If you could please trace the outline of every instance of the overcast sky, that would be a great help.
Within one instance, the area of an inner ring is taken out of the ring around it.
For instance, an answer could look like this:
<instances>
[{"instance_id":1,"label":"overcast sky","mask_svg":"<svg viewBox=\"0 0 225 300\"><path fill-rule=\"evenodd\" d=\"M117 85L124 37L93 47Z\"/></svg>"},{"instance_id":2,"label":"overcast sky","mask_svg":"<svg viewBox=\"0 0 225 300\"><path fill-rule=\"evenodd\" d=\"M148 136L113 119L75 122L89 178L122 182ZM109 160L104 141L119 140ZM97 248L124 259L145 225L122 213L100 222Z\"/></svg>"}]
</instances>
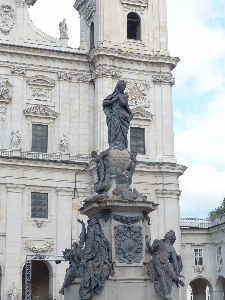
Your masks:
<instances>
[{"instance_id":1,"label":"overcast sky","mask_svg":"<svg viewBox=\"0 0 225 300\"><path fill-rule=\"evenodd\" d=\"M209 211L220 205L225 195L225 0L167 0L168 15L169 47L172 56L179 56L181 61L173 73L177 83L173 88L175 151L179 164L187 165L188 169L180 180L180 188L182 192L180 199L182 217L194 217L203 218L207 217ZM30 16L36 26L49 35L59 38L58 24L65 16L69 29L69 46L79 48L79 15L73 7L75 0L38 0L34 7L30 7Z\"/></svg>"}]
</instances>

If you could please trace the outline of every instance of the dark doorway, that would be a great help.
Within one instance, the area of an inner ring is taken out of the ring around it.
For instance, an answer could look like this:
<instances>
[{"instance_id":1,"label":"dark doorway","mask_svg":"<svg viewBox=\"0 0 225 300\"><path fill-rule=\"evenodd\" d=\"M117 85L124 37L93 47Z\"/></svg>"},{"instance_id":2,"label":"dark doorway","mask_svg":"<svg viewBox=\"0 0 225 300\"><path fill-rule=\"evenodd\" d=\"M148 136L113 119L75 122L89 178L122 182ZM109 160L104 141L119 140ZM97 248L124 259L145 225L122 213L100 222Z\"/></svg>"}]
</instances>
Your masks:
<instances>
[{"instance_id":1,"label":"dark doorway","mask_svg":"<svg viewBox=\"0 0 225 300\"><path fill-rule=\"evenodd\" d=\"M52 299L49 294L53 295L52 294L49 289L49 270L45 263L42 261L32 261L32 283L31 287L32 291L32 299L47 300ZM24 266L22 274L22 299L25 299L25 270L26 266Z\"/></svg>"},{"instance_id":2,"label":"dark doorway","mask_svg":"<svg viewBox=\"0 0 225 300\"><path fill-rule=\"evenodd\" d=\"M136 13L132 12L127 15L127 37L128 39L141 40L141 21L140 16Z\"/></svg>"}]
</instances>

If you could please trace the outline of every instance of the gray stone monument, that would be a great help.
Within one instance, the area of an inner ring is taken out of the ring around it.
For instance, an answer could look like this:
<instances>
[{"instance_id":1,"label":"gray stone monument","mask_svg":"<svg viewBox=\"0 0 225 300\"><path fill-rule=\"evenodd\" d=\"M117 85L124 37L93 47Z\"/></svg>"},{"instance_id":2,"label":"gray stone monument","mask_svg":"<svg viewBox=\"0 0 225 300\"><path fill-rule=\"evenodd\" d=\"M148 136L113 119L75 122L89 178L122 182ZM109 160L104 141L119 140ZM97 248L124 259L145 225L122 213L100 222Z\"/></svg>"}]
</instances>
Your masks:
<instances>
[{"instance_id":1,"label":"gray stone monument","mask_svg":"<svg viewBox=\"0 0 225 300\"><path fill-rule=\"evenodd\" d=\"M127 135L132 117L132 113L128 105L128 97L125 92L126 84L121 79L117 84L114 92L103 100L103 109L106 115L106 120L108 128L108 135L109 149L100 153L92 152L91 156L96 165L97 179L94 185L95 195L85 200L80 212L88 217L87 231L82 221L82 231L79 242L74 244L72 249L66 249L64 253L65 260L70 262L70 266L67 270L64 283L61 291L64 295L64 300L98 300L143 300L152 299L156 300L165 299L179 299L179 292L177 287L184 284L179 278L182 267L181 258L177 255L173 246L175 239L175 233L171 231L165 235L164 239L155 241L151 247L150 242L150 220L149 213L157 209L157 205L139 192L131 187L133 174L136 166L136 153L130 153L127 149Z\"/></svg>"}]
</instances>

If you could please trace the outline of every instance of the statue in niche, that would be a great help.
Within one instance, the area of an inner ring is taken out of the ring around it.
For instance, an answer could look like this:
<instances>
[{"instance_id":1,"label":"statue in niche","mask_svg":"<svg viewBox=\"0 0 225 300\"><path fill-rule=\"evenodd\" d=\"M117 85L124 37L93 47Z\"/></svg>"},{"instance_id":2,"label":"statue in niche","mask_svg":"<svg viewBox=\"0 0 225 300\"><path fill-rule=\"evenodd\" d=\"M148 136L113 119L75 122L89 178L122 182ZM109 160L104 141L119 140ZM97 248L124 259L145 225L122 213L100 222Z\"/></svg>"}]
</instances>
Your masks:
<instances>
[{"instance_id":1,"label":"statue in niche","mask_svg":"<svg viewBox=\"0 0 225 300\"><path fill-rule=\"evenodd\" d=\"M62 288L60 292L63 293L65 288L69 286L74 278L78 277L81 278L80 288L79 292L80 296L80 299L85 300L89 299L96 293L100 293L104 286L106 281L109 277L113 275L113 265L111 255L111 247L108 241L105 236L100 224L98 220L93 218L88 221L87 232L83 221L78 220L82 225L82 232L80 236L80 240L78 245L74 246L74 250L70 250L66 249L65 254L66 257L68 251L68 258L65 259L70 260L70 266L67 270L65 279Z\"/></svg>"},{"instance_id":2,"label":"statue in niche","mask_svg":"<svg viewBox=\"0 0 225 300\"><path fill-rule=\"evenodd\" d=\"M65 133L64 135L63 133L63 136L60 140L60 151L63 153L68 153L68 140Z\"/></svg>"},{"instance_id":3,"label":"statue in niche","mask_svg":"<svg viewBox=\"0 0 225 300\"><path fill-rule=\"evenodd\" d=\"M16 287L15 283L12 283L12 285L9 289L8 293L9 297L10 300L14 300L18 299L18 296L20 292L20 289Z\"/></svg>"},{"instance_id":4,"label":"statue in niche","mask_svg":"<svg viewBox=\"0 0 225 300\"><path fill-rule=\"evenodd\" d=\"M127 135L129 130L130 122L133 116L128 104L129 97L127 93L124 92L126 88L126 84L124 80L119 80L112 94L106 97L103 101L103 109L106 116L106 120L108 128L108 142L110 147L115 147L115 146L119 147L123 149L127 149L128 145Z\"/></svg>"},{"instance_id":5,"label":"statue in niche","mask_svg":"<svg viewBox=\"0 0 225 300\"><path fill-rule=\"evenodd\" d=\"M0 82L0 99L7 100L8 100L8 101L12 99L12 98L9 94L9 89L6 84L5 82L1 81Z\"/></svg>"},{"instance_id":6,"label":"statue in niche","mask_svg":"<svg viewBox=\"0 0 225 300\"><path fill-rule=\"evenodd\" d=\"M66 39L70 38L68 36L68 28L65 17L62 22L61 20L60 24L59 22L60 39Z\"/></svg>"},{"instance_id":7,"label":"statue in niche","mask_svg":"<svg viewBox=\"0 0 225 300\"><path fill-rule=\"evenodd\" d=\"M21 137L19 133L19 130L13 130L11 134L11 145L13 150L20 150L22 149L21 142Z\"/></svg>"},{"instance_id":8,"label":"statue in niche","mask_svg":"<svg viewBox=\"0 0 225 300\"><path fill-rule=\"evenodd\" d=\"M85 224L82 220L78 219L78 222L82 224L82 232L80 235L80 239L78 243L74 242L72 246L72 249L68 249L66 248L63 252L63 256L66 262L68 260L70 265L68 269L67 267L65 278L61 289L62 290L58 291L64 295L64 289L69 287L72 282L75 278L79 278L81 277L80 268L80 264L82 255L82 251L84 244L86 236Z\"/></svg>"},{"instance_id":9,"label":"statue in niche","mask_svg":"<svg viewBox=\"0 0 225 300\"><path fill-rule=\"evenodd\" d=\"M182 270L182 262L181 257L177 255L175 249L173 245L176 239L175 232L172 230L168 231L163 240L155 240L151 247L150 242L150 238L146 235L146 245L148 249L152 255L152 258L147 266L149 278L154 282L155 291L161 296L165 299L172 299L171 295L172 287L173 280L177 285L177 287L185 285L178 277L182 277L180 273Z\"/></svg>"},{"instance_id":10,"label":"statue in niche","mask_svg":"<svg viewBox=\"0 0 225 300\"><path fill-rule=\"evenodd\" d=\"M110 182L111 168L108 157L109 151L107 150L98 155L96 151L93 151L91 154L92 160L95 161L97 169L97 180L94 184L94 188L96 193L103 194L105 194L109 189L111 185Z\"/></svg>"}]
</instances>

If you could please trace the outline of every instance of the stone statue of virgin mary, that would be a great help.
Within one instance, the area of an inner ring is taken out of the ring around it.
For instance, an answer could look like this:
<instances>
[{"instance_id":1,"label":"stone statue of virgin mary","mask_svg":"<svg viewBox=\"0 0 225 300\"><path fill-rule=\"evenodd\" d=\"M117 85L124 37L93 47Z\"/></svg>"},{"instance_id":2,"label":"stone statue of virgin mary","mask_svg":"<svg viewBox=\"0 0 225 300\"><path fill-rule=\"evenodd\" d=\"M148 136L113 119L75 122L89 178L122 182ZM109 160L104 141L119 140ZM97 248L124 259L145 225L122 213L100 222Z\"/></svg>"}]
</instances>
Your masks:
<instances>
[{"instance_id":1,"label":"stone statue of virgin mary","mask_svg":"<svg viewBox=\"0 0 225 300\"><path fill-rule=\"evenodd\" d=\"M133 116L128 104L128 94L124 93L126 86L125 80L119 80L112 94L106 97L103 101L103 108L106 118L108 129L108 142L110 147L119 147L123 149L127 149L128 145L127 135L129 130L130 122Z\"/></svg>"}]
</instances>

